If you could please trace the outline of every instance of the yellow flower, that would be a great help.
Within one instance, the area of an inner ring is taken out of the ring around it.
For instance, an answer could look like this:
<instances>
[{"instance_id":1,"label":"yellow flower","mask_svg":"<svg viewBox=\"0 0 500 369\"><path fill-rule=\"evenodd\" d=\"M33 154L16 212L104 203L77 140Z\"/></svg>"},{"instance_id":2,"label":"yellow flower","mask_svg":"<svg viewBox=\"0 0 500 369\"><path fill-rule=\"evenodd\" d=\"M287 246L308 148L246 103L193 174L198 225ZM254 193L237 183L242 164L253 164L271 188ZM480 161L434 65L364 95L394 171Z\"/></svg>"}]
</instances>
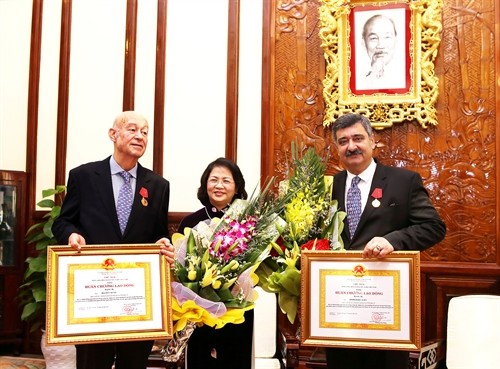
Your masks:
<instances>
[{"instance_id":1,"label":"yellow flower","mask_svg":"<svg viewBox=\"0 0 500 369\"><path fill-rule=\"evenodd\" d=\"M196 267L198 267L200 262L200 258L196 256L192 255L191 255L186 258L189 265L188 270L188 274L187 276L190 281L195 281L197 278L197 274Z\"/></svg>"},{"instance_id":2,"label":"yellow flower","mask_svg":"<svg viewBox=\"0 0 500 369\"><path fill-rule=\"evenodd\" d=\"M293 247L290 251L290 249L286 249L285 252L285 258L284 262L287 266L287 268L294 268L296 267L296 263L300 256L300 249L297 243L295 241Z\"/></svg>"},{"instance_id":3,"label":"yellow flower","mask_svg":"<svg viewBox=\"0 0 500 369\"><path fill-rule=\"evenodd\" d=\"M220 273L223 274L224 274L231 270L236 270L239 266L239 264L237 260L233 259L221 269Z\"/></svg>"},{"instance_id":4,"label":"yellow flower","mask_svg":"<svg viewBox=\"0 0 500 369\"><path fill-rule=\"evenodd\" d=\"M346 213L338 211L338 201L332 199L333 177L325 175L326 165L328 158L323 159L315 152L314 148L310 148L302 155L303 150L292 143L292 159L289 172L289 177L280 183L279 192L281 197L287 197L287 202L284 209L285 228L282 234L282 242L272 244L274 253L269 259L264 262L264 266L258 270L259 278L259 284L267 291L278 293L278 303L282 311L286 313L289 320L292 324L296 318L298 300L300 293L300 283L301 277L300 268L301 246L311 240L321 240L326 242L330 249L338 250L343 248L341 234ZM318 245L314 244L314 249Z\"/></svg>"},{"instance_id":5,"label":"yellow flower","mask_svg":"<svg viewBox=\"0 0 500 369\"><path fill-rule=\"evenodd\" d=\"M206 264L205 274L204 275L200 284L201 287L205 287L211 285L218 274L217 266L216 265L208 266L208 264Z\"/></svg>"},{"instance_id":6,"label":"yellow flower","mask_svg":"<svg viewBox=\"0 0 500 369\"><path fill-rule=\"evenodd\" d=\"M300 239L306 237L309 233L314 224L315 216L315 208L310 202L306 200L304 193L300 191L295 198L290 201L285 208L285 220L290 226L291 235L295 239Z\"/></svg>"},{"instance_id":7,"label":"yellow flower","mask_svg":"<svg viewBox=\"0 0 500 369\"><path fill-rule=\"evenodd\" d=\"M194 270L190 269L188 273L188 279L191 281L195 281L197 277L197 272Z\"/></svg>"},{"instance_id":8,"label":"yellow flower","mask_svg":"<svg viewBox=\"0 0 500 369\"><path fill-rule=\"evenodd\" d=\"M205 324L212 327L220 328L229 323L238 324L244 322L244 312L251 309L255 306L251 304L243 308L236 308L228 309L226 313L219 317L215 317L206 310L197 305L194 301L190 300L187 301L183 304L179 304L176 299L172 299L172 315L175 322L173 330L177 332L183 329L188 321L194 322L200 324Z\"/></svg>"},{"instance_id":9,"label":"yellow flower","mask_svg":"<svg viewBox=\"0 0 500 369\"><path fill-rule=\"evenodd\" d=\"M227 281L222 287L222 289L228 289L235 283L238 278L236 277L234 278L233 278Z\"/></svg>"}]
</instances>

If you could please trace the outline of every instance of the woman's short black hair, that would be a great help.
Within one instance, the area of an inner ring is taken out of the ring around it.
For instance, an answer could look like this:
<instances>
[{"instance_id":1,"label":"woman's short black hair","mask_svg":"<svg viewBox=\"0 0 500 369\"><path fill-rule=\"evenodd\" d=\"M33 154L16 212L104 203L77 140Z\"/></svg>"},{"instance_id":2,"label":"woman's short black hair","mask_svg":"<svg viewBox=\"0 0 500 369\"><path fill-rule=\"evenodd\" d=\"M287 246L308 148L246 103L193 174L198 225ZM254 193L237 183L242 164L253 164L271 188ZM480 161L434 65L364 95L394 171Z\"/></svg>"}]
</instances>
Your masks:
<instances>
[{"instance_id":1,"label":"woman's short black hair","mask_svg":"<svg viewBox=\"0 0 500 369\"><path fill-rule=\"evenodd\" d=\"M205 206L211 206L207 190L207 184L210 174L215 167L223 167L228 169L232 173L233 179L235 183L235 194L231 200L231 203L235 199L247 199L248 195L245 189L245 181L241 171L237 164L230 160L226 158L220 157L209 164L203 173L200 180L200 186L198 190L197 196L201 203Z\"/></svg>"}]
</instances>

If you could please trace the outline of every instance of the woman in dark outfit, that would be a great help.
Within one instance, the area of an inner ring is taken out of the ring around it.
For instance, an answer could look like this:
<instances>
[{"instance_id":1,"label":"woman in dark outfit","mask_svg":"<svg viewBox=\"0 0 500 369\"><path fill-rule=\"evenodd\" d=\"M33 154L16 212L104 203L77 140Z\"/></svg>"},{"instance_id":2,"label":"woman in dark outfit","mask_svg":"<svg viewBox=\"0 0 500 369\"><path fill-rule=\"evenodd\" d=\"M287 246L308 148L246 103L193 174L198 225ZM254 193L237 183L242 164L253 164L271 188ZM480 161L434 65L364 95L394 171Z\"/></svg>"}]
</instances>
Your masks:
<instances>
[{"instance_id":1,"label":"woman in dark outfit","mask_svg":"<svg viewBox=\"0 0 500 369\"><path fill-rule=\"evenodd\" d=\"M252 309L244 313L245 322L238 324L227 324L219 330L205 325L195 329L188 342L187 351L187 369L250 369L252 358L252 339L254 314ZM246 199L245 182L239 167L231 160L224 158L218 158L207 166L201 177L197 196L204 207L184 218L179 225L178 233L184 233L184 227L192 228L200 222L216 217L221 218L234 199Z\"/></svg>"}]
</instances>

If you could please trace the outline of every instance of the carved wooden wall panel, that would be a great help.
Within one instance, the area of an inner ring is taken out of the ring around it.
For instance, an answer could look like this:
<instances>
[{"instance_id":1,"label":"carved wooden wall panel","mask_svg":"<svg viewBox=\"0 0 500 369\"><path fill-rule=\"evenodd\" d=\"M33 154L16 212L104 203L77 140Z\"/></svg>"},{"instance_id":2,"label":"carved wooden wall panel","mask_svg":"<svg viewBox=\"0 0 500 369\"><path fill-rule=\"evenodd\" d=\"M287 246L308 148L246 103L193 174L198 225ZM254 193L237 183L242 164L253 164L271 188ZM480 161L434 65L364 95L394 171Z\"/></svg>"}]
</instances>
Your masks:
<instances>
[{"instance_id":1,"label":"carved wooden wall panel","mask_svg":"<svg viewBox=\"0 0 500 369\"><path fill-rule=\"evenodd\" d=\"M448 230L445 240L422 254L423 326L424 339L444 338L446 334L446 317L449 300L454 296L479 293L500 294L500 249L498 243L498 222L499 192L497 188L497 128L500 124L497 108L500 88L496 83L500 76L496 60L500 58L499 5L495 0L468 1L464 0L444 0L441 42L435 65L439 81L439 95L437 105L439 125L424 129L416 122L407 122L376 132L376 155L381 162L414 170L420 173L434 203L447 225ZM264 175L273 174L283 178L287 170L286 164L291 141L303 142L304 147L313 147L325 156L330 155L328 171L333 174L341 169L335 149L332 144L330 131L322 125L323 108L322 86L325 64L318 34L319 29L318 16L319 0L273 0L274 39L270 48L273 55L271 106L270 131L272 136L269 156L273 159ZM307 355L310 349L301 349L301 356Z\"/></svg>"},{"instance_id":2,"label":"carved wooden wall panel","mask_svg":"<svg viewBox=\"0 0 500 369\"><path fill-rule=\"evenodd\" d=\"M286 164L289 153L291 142L296 141L308 146L315 147L318 152L325 152L330 144L328 137L328 130L323 128L322 121L324 105L322 98L322 81L324 65L318 34L317 2L303 1L276 1L276 15L276 36L275 51L276 61L274 66L275 80L274 89L275 93L274 130L274 144L273 153L275 166L274 175L283 176L287 169Z\"/></svg>"},{"instance_id":3,"label":"carved wooden wall panel","mask_svg":"<svg viewBox=\"0 0 500 369\"><path fill-rule=\"evenodd\" d=\"M495 74L495 49L494 36L495 4L494 0L485 0L475 2L460 1L456 2L445 2L443 21L442 45L438 59L438 70L441 84L438 103L439 125L436 131L434 142L424 153L436 164L437 173L433 177L437 178L434 198L447 222L449 228L448 235L443 243L424 254L431 260L494 263L498 258L496 214L497 201L495 140L496 142L496 123L499 119L495 111Z\"/></svg>"}]
</instances>

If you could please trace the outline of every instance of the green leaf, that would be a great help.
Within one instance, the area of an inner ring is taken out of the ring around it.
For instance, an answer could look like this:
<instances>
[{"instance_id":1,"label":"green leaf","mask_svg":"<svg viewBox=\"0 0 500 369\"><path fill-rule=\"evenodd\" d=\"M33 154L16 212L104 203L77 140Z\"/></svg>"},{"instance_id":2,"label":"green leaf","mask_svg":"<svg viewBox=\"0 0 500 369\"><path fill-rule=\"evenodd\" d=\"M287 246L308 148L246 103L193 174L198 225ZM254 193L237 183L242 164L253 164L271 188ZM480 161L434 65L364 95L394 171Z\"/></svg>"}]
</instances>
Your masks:
<instances>
[{"instance_id":1,"label":"green leaf","mask_svg":"<svg viewBox=\"0 0 500 369\"><path fill-rule=\"evenodd\" d=\"M250 305L252 305L254 304L247 301L240 301L236 299L233 299L233 300L225 302L224 303L227 308L244 308Z\"/></svg>"},{"instance_id":2,"label":"green leaf","mask_svg":"<svg viewBox=\"0 0 500 369\"><path fill-rule=\"evenodd\" d=\"M57 242L52 232L52 226L54 221L60 214L61 207L55 203L57 201L46 197L57 195L64 195L67 186L59 185L52 189L47 189L42 191L42 195L43 199L37 203L38 207L50 210L43 215L43 221L30 226L25 235L26 242L34 244L37 252L36 256L29 256L26 260L27 266L22 283L18 290L18 301L23 310L21 320L30 321L31 332L45 326L46 300L47 251L47 246L55 244Z\"/></svg>"},{"instance_id":3,"label":"green leaf","mask_svg":"<svg viewBox=\"0 0 500 369\"><path fill-rule=\"evenodd\" d=\"M189 233L187 242L187 246L186 250L187 254L195 254L196 243L195 240L194 235L192 229Z\"/></svg>"},{"instance_id":4,"label":"green leaf","mask_svg":"<svg viewBox=\"0 0 500 369\"><path fill-rule=\"evenodd\" d=\"M178 267L177 269L176 267L176 272L175 274L179 282L184 283L189 283L188 277L188 273L187 268L183 267Z\"/></svg>"},{"instance_id":5,"label":"green leaf","mask_svg":"<svg viewBox=\"0 0 500 369\"><path fill-rule=\"evenodd\" d=\"M276 272L269 277L269 281L271 288L279 290L284 290L288 293L295 296L300 296L300 271L294 268L287 268L284 272L280 273Z\"/></svg>"},{"instance_id":6,"label":"green leaf","mask_svg":"<svg viewBox=\"0 0 500 369\"><path fill-rule=\"evenodd\" d=\"M221 301L229 301L233 299L235 299L234 298L230 290L228 289L220 289L216 291L216 292L219 297Z\"/></svg>"},{"instance_id":7,"label":"green leaf","mask_svg":"<svg viewBox=\"0 0 500 369\"><path fill-rule=\"evenodd\" d=\"M30 244L31 243L37 243L42 240L47 241L47 237L43 232L43 227L40 228L42 229L38 232L40 233L33 233L28 240Z\"/></svg>"},{"instance_id":8,"label":"green leaf","mask_svg":"<svg viewBox=\"0 0 500 369\"><path fill-rule=\"evenodd\" d=\"M33 291L33 296L36 302L46 302L46 291L44 288L43 290L39 289Z\"/></svg>"},{"instance_id":9,"label":"green leaf","mask_svg":"<svg viewBox=\"0 0 500 369\"><path fill-rule=\"evenodd\" d=\"M199 293L200 297L201 297L214 302L220 302L221 300L217 293L214 290L211 286L206 286L208 287L201 288L199 291Z\"/></svg>"},{"instance_id":10,"label":"green leaf","mask_svg":"<svg viewBox=\"0 0 500 369\"><path fill-rule=\"evenodd\" d=\"M48 244L49 245L54 244L56 243L55 239L50 239L44 238L36 243L36 250L42 253L46 253Z\"/></svg>"},{"instance_id":11,"label":"green leaf","mask_svg":"<svg viewBox=\"0 0 500 369\"><path fill-rule=\"evenodd\" d=\"M54 236L52 232L52 226L54 222L54 220L53 219L49 219L46 223L43 228L43 232L46 237L50 239L54 238Z\"/></svg>"},{"instance_id":12,"label":"green leaf","mask_svg":"<svg viewBox=\"0 0 500 369\"><path fill-rule=\"evenodd\" d=\"M29 235L34 231L38 229L39 228L43 228L43 224L44 226L45 222L40 222L42 223L37 223L33 225L27 230L26 234ZM30 238L34 236L31 236L26 238L28 239L26 240L30 241ZM35 236L38 234L34 235Z\"/></svg>"},{"instance_id":13,"label":"green leaf","mask_svg":"<svg viewBox=\"0 0 500 369\"><path fill-rule=\"evenodd\" d=\"M43 199L37 203L37 206L43 208L52 208L56 205L55 204L54 200L50 199Z\"/></svg>"},{"instance_id":14,"label":"green leaf","mask_svg":"<svg viewBox=\"0 0 500 369\"><path fill-rule=\"evenodd\" d=\"M40 254L38 257L34 258L28 258L29 269L30 269L35 272L46 272L47 268L47 255L45 254Z\"/></svg>"},{"instance_id":15,"label":"green leaf","mask_svg":"<svg viewBox=\"0 0 500 369\"><path fill-rule=\"evenodd\" d=\"M31 316L36 313L37 309L37 303L35 302L31 302L33 303L29 303L24 306L21 317L22 320L28 320L30 316Z\"/></svg>"},{"instance_id":16,"label":"green leaf","mask_svg":"<svg viewBox=\"0 0 500 369\"><path fill-rule=\"evenodd\" d=\"M54 220L59 216L61 211L61 207L59 206L54 206L51 211L50 214L50 218Z\"/></svg>"},{"instance_id":17,"label":"green leaf","mask_svg":"<svg viewBox=\"0 0 500 369\"><path fill-rule=\"evenodd\" d=\"M297 313L298 301L298 297L290 294L284 290L278 294L278 303L282 312L286 314L289 321L293 324Z\"/></svg>"},{"instance_id":18,"label":"green leaf","mask_svg":"<svg viewBox=\"0 0 500 369\"><path fill-rule=\"evenodd\" d=\"M192 290L193 292L198 293L199 287L199 283L197 282L188 282L186 283L182 283L184 286Z\"/></svg>"}]
</instances>

